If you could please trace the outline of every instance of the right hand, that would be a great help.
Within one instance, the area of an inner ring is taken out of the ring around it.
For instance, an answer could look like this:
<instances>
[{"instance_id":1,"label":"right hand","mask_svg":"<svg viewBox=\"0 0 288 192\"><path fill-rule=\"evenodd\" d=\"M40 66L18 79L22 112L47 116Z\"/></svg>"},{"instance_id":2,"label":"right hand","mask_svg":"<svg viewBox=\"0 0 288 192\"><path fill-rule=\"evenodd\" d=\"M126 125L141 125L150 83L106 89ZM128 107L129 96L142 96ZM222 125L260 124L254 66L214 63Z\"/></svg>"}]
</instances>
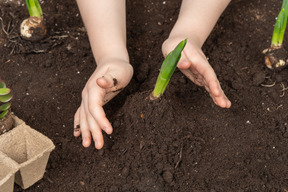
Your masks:
<instances>
[{"instance_id":1,"label":"right hand","mask_svg":"<svg viewBox=\"0 0 288 192\"><path fill-rule=\"evenodd\" d=\"M189 78L193 82L197 85L205 88L210 95L215 104L223 108L231 108L231 102L227 97L222 89L215 73L213 69L210 65L206 57L202 51L200 46L197 46L197 41L193 41L193 38L188 38L188 40L181 57L177 66L183 74ZM186 38L185 36L175 37L169 38L162 44L162 52L165 57L176 47L178 43Z\"/></svg>"},{"instance_id":2,"label":"right hand","mask_svg":"<svg viewBox=\"0 0 288 192\"><path fill-rule=\"evenodd\" d=\"M89 79L84 88L82 92L82 101L80 106L75 114L74 119L74 136L78 137L82 134L82 145L85 147L90 147L92 137L95 143L95 148L100 149L103 147L104 143L103 135L102 134L102 130L108 134L112 133L113 129L109 121L106 116L104 111L103 106L119 93L123 88L127 86L131 79L133 74L133 69L129 62L121 59L114 58L104 63L99 64L94 72Z\"/></svg>"}]
</instances>

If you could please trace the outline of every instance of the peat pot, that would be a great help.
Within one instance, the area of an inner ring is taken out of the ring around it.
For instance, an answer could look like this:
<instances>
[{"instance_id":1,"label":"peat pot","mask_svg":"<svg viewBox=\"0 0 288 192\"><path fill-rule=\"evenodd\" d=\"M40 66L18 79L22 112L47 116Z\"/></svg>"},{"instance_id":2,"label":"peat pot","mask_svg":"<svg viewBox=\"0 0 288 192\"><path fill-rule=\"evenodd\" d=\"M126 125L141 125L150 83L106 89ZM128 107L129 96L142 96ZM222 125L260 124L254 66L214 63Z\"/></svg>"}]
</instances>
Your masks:
<instances>
[{"instance_id":1,"label":"peat pot","mask_svg":"<svg viewBox=\"0 0 288 192\"><path fill-rule=\"evenodd\" d=\"M6 155L1 152L0 153L0 168L1 166L0 175L0 192L13 192L14 186L14 182L15 174L18 170L19 169L19 165L13 160Z\"/></svg>"},{"instance_id":2,"label":"peat pot","mask_svg":"<svg viewBox=\"0 0 288 192\"><path fill-rule=\"evenodd\" d=\"M29 187L38 181L43 177L51 151L55 148L53 142L47 137L27 125L21 120L15 116L13 116L14 124L14 128L11 130L1 135L0 136L0 153L3 153L5 155L18 166L17 171L15 174L15 182L19 185L24 189ZM2 162L2 158L0 158L0 166L1 172L0 176L2 176L2 165L6 162ZM2 184L0 186L0 191L10 192L10 191L2 189ZM7 176L13 172L13 170L7 172ZM2 183L0 179L0 184Z\"/></svg>"}]
</instances>

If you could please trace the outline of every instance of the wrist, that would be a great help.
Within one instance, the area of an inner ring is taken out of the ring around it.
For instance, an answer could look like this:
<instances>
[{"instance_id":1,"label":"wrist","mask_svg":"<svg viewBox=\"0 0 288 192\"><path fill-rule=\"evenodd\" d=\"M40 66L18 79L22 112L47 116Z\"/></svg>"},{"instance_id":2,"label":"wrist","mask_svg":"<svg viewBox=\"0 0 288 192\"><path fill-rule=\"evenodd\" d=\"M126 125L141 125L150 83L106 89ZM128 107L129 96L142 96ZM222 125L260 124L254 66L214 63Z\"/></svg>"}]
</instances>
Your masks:
<instances>
[{"instance_id":1,"label":"wrist","mask_svg":"<svg viewBox=\"0 0 288 192\"><path fill-rule=\"evenodd\" d=\"M178 42L179 40L179 42L187 38L190 43L196 47L197 47L201 48L205 41L201 40L201 38L192 32L188 31L182 31L180 30L179 32L175 31L173 33L173 30L170 34L168 39L172 40L176 40Z\"/></svg>"},{"instance_id":2,"label":"wrist","mask_svg":"<svg viewBox=\"0 0 288 192\"><path fill-rule=\"evenodd\" d=\"M182 40L186 38L195 45L199 47L203 47L202 46L206 40L209 34L203 33L201 27L200 27L197 22L199 21L194 21L193 19L187 20L187 17L179 17L174 26L169 36L169 38L178 39L182 39Z\"/></svg>"},{"instance_id":3,"label":"wrist","mask_svg":"<svg viewBox=\"0 0 288 192\"><path fill-rule=\"evenodd\" d=\"M98 67L104 66L106 65L110 65L112 63L119 63L127 65L132 65L129 63L129 59L126 58L118 55L109 55L109 56L101 58L101 60L96 61L97 68Z\"/></svg>"},{"instance_id":4,"label":"wrist","mask_svg":"<svg viewBox=\"0 0 288 192\"><path fill-rule=\"evenodd\" d=\"M185 36L189 38L199 46L202 47L202 46L211 32L221 14L224 10L230 1L231 0L218 0L220 1L211 0L199 1L183 0L178 18L171 32L171 36Z\"/></svg>"},{"instance_id":5,"label":"wrist","mask_svg":"<svg viewBox=\"0 0 288 192\"><path fill-rule=\"evenodd\" d=\"M119 49L113 49L105 51L100 52L102 53L97 52L97 53L93 51L93 53L97 66L104 65L106 64L104 63L109 63L109 62L117 60L119 61L123 61L127 63L129 63L129 57L128 52L126 48L121 48L123 49L117 48Z\"/></svg>"}]
</instances>

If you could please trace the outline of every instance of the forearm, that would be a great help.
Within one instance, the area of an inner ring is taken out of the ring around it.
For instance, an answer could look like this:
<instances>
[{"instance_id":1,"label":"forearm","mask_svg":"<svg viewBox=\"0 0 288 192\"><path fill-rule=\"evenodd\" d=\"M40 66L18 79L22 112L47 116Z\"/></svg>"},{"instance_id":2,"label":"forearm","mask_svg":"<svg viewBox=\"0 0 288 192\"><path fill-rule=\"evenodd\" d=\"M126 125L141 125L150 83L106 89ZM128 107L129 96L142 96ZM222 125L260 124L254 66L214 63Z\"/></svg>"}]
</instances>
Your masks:
<instances>
[{"instance_id":1,"label":"forearm","mask_svg":"<svg viewBox=\"0 0 288 192\"><path fill-rule=\"evenodd\" d=\"M177 36L184 36L188 38L193 38L194 43L197 43L200 47L202 46L212 30L221 14L227 6L231 0L183 0L182 3L178 19L173 29L170 34L170 37Z\"/></svg>"},{"instance_id":2,"label":"forearm","mask_svg":"<svg viewBox=\"0 0 288 192\"><path fill-rule=\"evenodd\" d=\"M129 63L129 59L126 47L126 21L125 4L125 0L76 0L85 26L88 33L89 39L94 56L97 64L103 63L104 60L112 57L116 57L119 59L127 60Z\"/></svg>"}]
</instances>

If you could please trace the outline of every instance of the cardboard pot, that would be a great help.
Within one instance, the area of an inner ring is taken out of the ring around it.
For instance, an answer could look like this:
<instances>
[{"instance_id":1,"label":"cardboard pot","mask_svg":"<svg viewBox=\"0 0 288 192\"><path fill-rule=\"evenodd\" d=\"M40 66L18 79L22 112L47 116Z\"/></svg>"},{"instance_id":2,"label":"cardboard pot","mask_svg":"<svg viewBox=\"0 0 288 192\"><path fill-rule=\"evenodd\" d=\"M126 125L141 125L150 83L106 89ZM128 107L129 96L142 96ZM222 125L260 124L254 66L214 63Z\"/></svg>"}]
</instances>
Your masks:
<instances>
[{"instance_id":1,"label":"cardboard pot","mask_svg":"<svg viewBox=\"0 0 288 192\"><path fill-rule=\"evenodd\" d=\"M1 169L0 174L0 192L13 192L14 186L14 182L15 174L18 170L19 169L19 165L14 161L6 155L1 152L0 153L0 165Z\"/></svg>"},{"instance_id":2,"label":"cardboard pot","mask_svg":"<svg viewBox=\"0 0 288 192\"><path fill-rule=\"evenodd\" d=\"M49 157L50 153L55 147L53 143L50 139L27 125L21 120L17 117L13 116L15 127L8 132L0 136L0 151L16 162L19 166L19 168L15 175L15 182L19 185L24 189L28 188L43 177Z\"/></svg>"}]
</instances>

